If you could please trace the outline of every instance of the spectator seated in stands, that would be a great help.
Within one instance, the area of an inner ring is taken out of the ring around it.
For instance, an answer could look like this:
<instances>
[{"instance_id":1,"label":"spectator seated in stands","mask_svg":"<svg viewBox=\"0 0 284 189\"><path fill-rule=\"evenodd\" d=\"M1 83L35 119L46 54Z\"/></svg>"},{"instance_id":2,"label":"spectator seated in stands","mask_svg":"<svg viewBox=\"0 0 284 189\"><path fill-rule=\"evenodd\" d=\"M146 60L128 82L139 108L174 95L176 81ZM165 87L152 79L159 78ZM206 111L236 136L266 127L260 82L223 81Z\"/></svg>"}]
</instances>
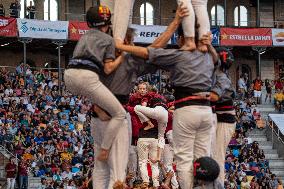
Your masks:
<instances>
[{"instance_id":1,"label":"spectator seated in stands","mask_svg":"<svg viewBox=\"0 0 284 189\"><path fill-rule=\"evenodd\" d=\"M47 179L43 182L42 186L46 187L50 185L56 188L64 188L71 187L81 189L85 189L91 182L92 169L94 162L93 138L91 137L90 118L90 111L91 103L84 97L71 95L67 91L63 90L61 96L58 90L57 75L45 70L34 71L29 68L24 79L24 73L23 64L17 67L17 72L10 72L5 69L0 70L0 143L24 162L30 172L30 176L43 177ZM262 120L258 112L251 99L248 98L243 101L237 101L237 125L235 133L228 148L225 165L226 175L225 187L230 188L240 188L242 183L247 187L247 181L250 185L269 186L271 179L271 174L269 168L269 163L265 158L263 151L259 147L258 143L252 141L247 135L247 130L255 128L257 120ZM21 179L25 182L26 175L25 170L21 169L22 173ZM172 174L164 175L162 180L166 181ZM151 78L153 83L157 80L155 76ZM167 89L167 93L172 90ZM134 183L138 183L137 179Z\"/></svg>"}]
</instances>

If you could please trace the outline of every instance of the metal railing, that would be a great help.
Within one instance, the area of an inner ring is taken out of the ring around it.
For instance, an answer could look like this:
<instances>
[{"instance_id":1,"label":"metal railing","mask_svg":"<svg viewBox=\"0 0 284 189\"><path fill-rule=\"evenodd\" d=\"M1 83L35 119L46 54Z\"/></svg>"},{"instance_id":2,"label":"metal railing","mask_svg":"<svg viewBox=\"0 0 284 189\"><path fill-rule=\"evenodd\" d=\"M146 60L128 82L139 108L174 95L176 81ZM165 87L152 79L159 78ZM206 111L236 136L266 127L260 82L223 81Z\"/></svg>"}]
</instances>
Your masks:
<instances>
[{"instance_id":1,"label":"metal railing","mask_svg":"<svg viewBox=\"0 0 284 189\"><path fill-rule=\"evenodd\" d=\"M271 116L268 116L267 123L267 125L270 127L267 127L271 130L271 134L272 144L273 142L275 139L275 138L279 141L284 145L284 136L283 134L278 127L270 117ZM274 135L275 133L275 137Z\"/></svg>"},{"instance_id":2,"label":"metal railing","mask_svg":"<svg viewBox=\"0 0 284 189\"><path fill-rule=\"evenodd\" d=\"M3 149L5 152L6 153L10 155L11 156L16 159L16 163L17 165L20 159L18 158L16 154L14 154L8 150L5 146L6 145L1 145L0 143L0 149Z\"/></svg>"}]
</instances>

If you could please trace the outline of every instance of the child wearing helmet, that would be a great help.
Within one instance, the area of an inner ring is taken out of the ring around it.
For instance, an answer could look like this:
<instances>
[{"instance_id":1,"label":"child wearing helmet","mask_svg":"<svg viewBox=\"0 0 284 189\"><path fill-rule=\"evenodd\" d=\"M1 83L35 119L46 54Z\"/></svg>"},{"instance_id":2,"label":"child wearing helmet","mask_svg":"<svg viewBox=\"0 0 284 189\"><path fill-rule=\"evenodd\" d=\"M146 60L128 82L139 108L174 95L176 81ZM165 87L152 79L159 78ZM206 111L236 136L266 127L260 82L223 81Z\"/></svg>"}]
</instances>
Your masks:
<instances>
[{"instance_id":1,"label":"child wearing helmet","mask_svg":"<svg viewBox=\"0 0 284 189\"><path fill-rule=\"evenodd\" d=\"M94 103L105 110L110 115L111 119L105 129L100 151L97 157L98 160L104 161L108 159L109 150L120 128L125 125L125 121L126 113L123 107L115 97L105 86L100 80L100 76L107 75L111 73L122 63L123 59L122 55L116 58L115 53L115 46L113 38L106 33L110 30L111 18L111 13L107 6L97 6L93 7L90 7L86 14L87 25L91 28L78 42L73 53L73 56L68 65L68 69L65 71L64 78L67 89L75 95L82 95L87 97Z\"/></svg>"}]
</instances>

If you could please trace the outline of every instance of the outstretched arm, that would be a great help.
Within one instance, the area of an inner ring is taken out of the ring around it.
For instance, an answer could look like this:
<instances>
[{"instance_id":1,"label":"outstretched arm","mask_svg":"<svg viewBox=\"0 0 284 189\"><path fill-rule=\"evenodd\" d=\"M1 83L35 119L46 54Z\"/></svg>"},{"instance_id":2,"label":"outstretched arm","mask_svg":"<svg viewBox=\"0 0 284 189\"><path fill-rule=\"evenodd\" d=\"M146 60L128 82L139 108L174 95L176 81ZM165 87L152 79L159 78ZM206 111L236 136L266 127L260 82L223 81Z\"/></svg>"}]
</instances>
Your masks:
<instances>
[{"instance_id":1,"label":"outstretched arm","mask_svg":"<svg viewBox=\"0 0 284 189\"><path fill-rule=\"evenodd\" d=\"M156 39L150 47L151 47L157 48L165 46L170 39L171 37L178 27L182 20L182 18L188 15L188 11L187 8L186 8L181 5L183 4L179 5L177 11L176 16L173 22L169 25L167 29L160 37ZM136 56L140 57L144 59L148 59L149 57L148 49L144 47L132 46L128 45L124 45L123 42L118 39L115 40L116 44L116 48L122 51L124 51L132 54Z\"/></svg>"},{"instance_id":2,"label":"outstretched arm","mask_svg":"<svg viewBox=\"0 0 284 189\"><path fill-rule=\"evenodd\" d=\"M122 51L124 51L134 55L140 57L144 59L148 59L149 57L148 49L144 47L135 46L120 44L116 43L116 48Z\"/></svg>"},{"instance_id":3,"label":"outstretched arm","mask_svg":"<svg viewBox=\"0 0 284 189\"><path fill-rule=\"evenodd\" d=\"M172 36L179 26L182 21L183 18L189 15L189 11L188 11L187 7L183 6L183 3L181 3L177 8L174 20L173 20L167 28L165 32L164 32L149 46L151 47L158 48L162 48L166 46L168 41L170 40Z\"/></svg>"}]
</instances>

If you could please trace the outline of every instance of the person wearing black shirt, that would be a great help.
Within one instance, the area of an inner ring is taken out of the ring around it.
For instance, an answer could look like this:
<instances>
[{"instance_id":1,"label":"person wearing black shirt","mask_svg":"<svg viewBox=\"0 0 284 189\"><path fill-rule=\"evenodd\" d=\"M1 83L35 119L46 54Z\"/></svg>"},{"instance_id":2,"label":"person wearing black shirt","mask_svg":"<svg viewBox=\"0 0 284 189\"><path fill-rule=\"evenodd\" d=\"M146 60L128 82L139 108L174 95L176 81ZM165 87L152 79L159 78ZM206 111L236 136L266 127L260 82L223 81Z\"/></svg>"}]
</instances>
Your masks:
<instances>
[{"instance_id":1,"label":"person wearing black shirt","mask_svg":"<svg viewBox=\"0 0 284 189\"><path fill-rule=\"evenodd\" d=\"M32 1L30 1L30 6L27 7L27 11L28 15L27 13L26 18L31 19L35 19L35 13L36 9L34 5L32 5Z\"/></svg>"},{"instance_id":2,"label":"person wearing black shirt","mask_svg":"<svg viewBox=\"0 0 284 189\"><path fill-rule=\"evenodd\" d=\"M11 3L10 8L10 17L14 18L18 18L19 17L20 3L19 5L18 0L14 0L16 1L13 3Z\"/></svg>"},{"instance_id":3,"label":"person wearing black shirt","mask_svg":"<svg viewBox=\"0 0 284 189\"><path fill-rule=\"evenodd\" d=\"M0 4L0 16L4 17L5 15L5 9L3 5L4 4Z\"/></svg>"}]
</instances>

